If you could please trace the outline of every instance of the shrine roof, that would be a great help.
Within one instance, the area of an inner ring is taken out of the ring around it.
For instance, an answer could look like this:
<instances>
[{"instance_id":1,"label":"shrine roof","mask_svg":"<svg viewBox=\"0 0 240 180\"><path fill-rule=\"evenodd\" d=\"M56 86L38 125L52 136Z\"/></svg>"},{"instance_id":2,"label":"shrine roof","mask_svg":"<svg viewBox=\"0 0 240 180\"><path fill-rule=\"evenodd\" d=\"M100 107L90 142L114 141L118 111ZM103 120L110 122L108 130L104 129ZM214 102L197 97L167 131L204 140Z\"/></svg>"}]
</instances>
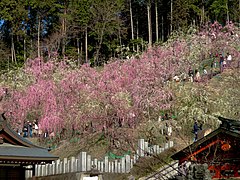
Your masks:
<instances>
[{"instance_id":1,"label":"shrine roof","mask_svg":"<svg viewBox=\"0 0 240 180\"><path fill-rule=\"evenodd\" d=\"M171 156L172 159L177 160L178 160L186 156L187 156L196 150L196 149L204 144L208 144L208 140L210 144L211 142L210 140L219 135L224 134L240 139L240 121L235 120L221 117L218 117L219 120L222 121L222 122L219 128L213 131L207 135L203 137L195 142Z\"/></svg>"},{"instance_id":2,"label":"shrine roof","mask_svg":"<svg viewBox=\"0 0 240 180\"><path fill-rule=\"evenodd\" d=\"M8 143L2 143L4 144L0 144L0 161L5 160L27 160L42 161L46 161L50 160L50 161L58 159L59 158L49 153L48 154L48 150L43 148L27 147L17 145L13 145Z\"/></svg>"},{"instance_id":3,"label":"shrine roof","mask_svg":"<svg viewBox=\"0 0 240 180\"><path fill-rule=\"evenodd\" d=\"M58 159L58 157L53 155L48 152L48 149L38 146L34 144L28 140L17 134L8 124L6 119L3 114L1 115L0 116L0 164L13 163L22 163L29 164L33 163L50 162L54 160Z\"/></svg>"}]
</instances>

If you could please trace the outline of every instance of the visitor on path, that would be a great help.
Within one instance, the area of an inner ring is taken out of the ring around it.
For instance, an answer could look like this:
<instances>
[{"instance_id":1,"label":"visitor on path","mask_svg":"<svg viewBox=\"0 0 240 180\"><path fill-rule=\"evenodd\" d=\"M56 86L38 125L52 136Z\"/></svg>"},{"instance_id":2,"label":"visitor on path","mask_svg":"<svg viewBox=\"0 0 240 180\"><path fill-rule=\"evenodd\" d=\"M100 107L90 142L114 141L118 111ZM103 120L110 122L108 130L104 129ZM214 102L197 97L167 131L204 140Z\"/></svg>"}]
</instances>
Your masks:
<instances>
[{"instance_id":1,"label":"visitor on path","mask_svg":"<svg viewBox=\"0 0 240 180\"><path fill-rule=\"evenodd\" d=\"M32 126L33 130L33 136L36 137L38 136L38 124L36 120L34 120L33 123L33 128Z\"/></svg>"},{"instance_id":2,"label":"visitor on path","mask_svg":"<svg viewBox=\"0 0 240 180\"><path fill-rule=\"evenodd\" d=\"M195 80L196 82L200 82L201 76L200 78L200 73L196 68L195 73Z\"/></svg>"},{"instance_id":3,"label":"visitor on path","mask_svg":"<svg viewBox=\"0 0 240 180\"><path fill-rule=\"evenodd\" d=\"M227 66L228 68L231 67L232 58L231 54L227 53Z\"/></svg>"},{"instance_id":4,"label":"visitor on path","mask_svg":"<svg viewBox=\"0 0 240 180\"><path fill-rule=\"evenodd\" d=\"M25 121L24 123L23 130L23 137L27 137L28 135L28 125Z\"/></svg>"},{"instance_id":5,"label":"visitor on path","mask_svg":"<svg viewBox=\"0 0 240 180\"><path fill-rule=\"evenodd\" d=\"M194 74L193 70L192 70L190 66L188 72L189 77L189 81L192 82L193 82Z\"/></svg>"},{"instance_id":6,"label":"visitor on path","mask_svg":"<svg viewBox=\"0 0 240 180\"><path fill-rule=\"evenodd\" d=\"M207 68L204 68L203 73L204 75L208 75L208 73L206 69Z\"/></svg>"},{"instance_id":7,"label":"visitor on path","mask_svg":"<svg viewBox=\"0 0 240 180\"><path fill-rule=\"evenodd\" d=\"M29 121L27 121L28 133L28 137L32 137L32 123Z\"/></svg>"},{"instance_id":8,"label":"visitor on path","mask_svg":"<svg viewBox=\"0 0 240 180\"><path fill-rule=\"evenodd\" d=\"M194 142L196 142L198 138L198 133L199 127L197 121L195 121L194 124L193 128L193 132L195 136L194 138ZM200 128L202 128L201 125Z\"/></svg>"},{"instance_id":9,"label":"visitor on path","mask_svg":"<svg viewBox=\"0 0 240 180\"><path fill-rule=\"evenodd\" d=\"M223 72L223 66L224 58L222 54L220 54L219 63L220 73Z\"/></svg>"}]
</instances>

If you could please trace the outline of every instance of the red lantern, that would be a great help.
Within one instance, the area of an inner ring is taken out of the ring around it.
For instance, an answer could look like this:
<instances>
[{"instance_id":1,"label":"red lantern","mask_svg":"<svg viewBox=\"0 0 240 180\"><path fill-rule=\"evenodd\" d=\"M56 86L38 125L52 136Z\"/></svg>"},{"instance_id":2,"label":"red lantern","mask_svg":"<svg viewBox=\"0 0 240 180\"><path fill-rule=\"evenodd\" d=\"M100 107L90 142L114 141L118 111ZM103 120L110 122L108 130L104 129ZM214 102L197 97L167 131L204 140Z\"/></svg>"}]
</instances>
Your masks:
<instances>
[{"instance_id":1,"label":"red lantern","mask_svg":"<svg viewBox=\"0 0 240 180\"><path fill-rule=\"evenodd\" d=\"M228 151L231 147L231 145L227 143L223 143L221 147L222 150L224 151Z\"/></svg>"}]
</instances>

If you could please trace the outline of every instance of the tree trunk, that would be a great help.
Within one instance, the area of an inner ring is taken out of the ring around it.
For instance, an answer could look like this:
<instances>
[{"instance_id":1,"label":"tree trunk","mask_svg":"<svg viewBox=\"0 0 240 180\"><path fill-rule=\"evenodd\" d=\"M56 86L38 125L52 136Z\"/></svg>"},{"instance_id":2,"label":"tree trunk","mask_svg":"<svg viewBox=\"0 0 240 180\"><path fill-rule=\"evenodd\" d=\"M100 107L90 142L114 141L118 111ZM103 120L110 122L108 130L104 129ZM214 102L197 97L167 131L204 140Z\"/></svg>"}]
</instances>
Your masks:
<instances>
[{"instance_id":1,"label":"tree trunk","mask_svg":"<svg viewBox=\"0 0 240 180\"><path fill-rule=\"evenodd\" d=\"M85 60L87 64L88 62L88 33L87 28L86 26L85 33Z\"/></svg>"},{"instance_id":2,"label":"tree trunk","mask_svg":"<svg viewBox=\"0 0 240 180\"><path fill-rule=\"evenodd\" d=\"M162 15L162 41L164 41L164 19Z\"/></svg>"},{"instance_id":3,"label":"tree trunk","mask_svg":"<svg viewBox=\"0 0 240 180\"><path fill-rule=\"evenodd\" d=\"M104 27L102 27L100 36L98 46L96 51L96 55L94 59L95 59L94 65L97 61L97 65L99 60L99 55L102 43L103 39L104 32L106 24L104 21L103 26Z\"/></svg>"},{"instance_id":4,"label":"tree trunk","mask_svg":"<svg viewBox=\"0 0 240 180\"><path fill-rule=\"evenodd\" d=\"M12 63L14 63L14 46L13 37L13 33L11 36L11 55Z\"/></svg>"},{"instance_id":5,"label":"tree trunk","mask_svg":"<svg viewBox=\"0 0 240 180\"><path fill-rule=\"evenodd\" d=\"M119 38L120 50L120 59L122 59L122 42L121 37L120 26L118 29Z\"/></svg>"},{"instance_id":6,"label":"tree trunk","mask_svg":"<svg viewBox=\"0 0 240 180\"><path fill-rule=\"evenodd\" d=\"M79 38L77 38L77 49L78 57L78 61L77 62L79 66L80 64L80 51L79 42Z\"/></svg>"},{"instance_id":7,"label":"tree trunk","mask_svg":"<svg viewBox=\"0 0 240 180\"><path fill-rule=\"evenodd\" d=\"M205 12L204 6L204 2L202 0L202 7L201 20L201 24L204 24L204 20Z\"/></svg>"},{"instance_id":8,"label":"tree trunk","mask_svg":"<svg viewBox=\"0 0 240 180\"><path fill-rule=\"evenodd\" d=\"M65 56L65 52L66 42L66 20L67 8L66 1L63 3L65 4L64 11L64 16L62 20L62 55Z\"/></svg>"},{"instance_id":9,"label":"tree trunk","mask_svg":"<svg viewBox=\"0 0 240 180\"><path fill-rule=\"evenodd\" d=\"M226 5L227 17L227 22L229 23L230 22L229 11L228 6L228 2L226 0Z\"/></svg>"},{"instance_id":10,"label":"tree trunk","mask_svg":"<svg viewBox=\"0 0 240 180\"><path fill-rule=\"evenodd\" d=\"M148 21L148 30L149 42L148 46L149 48L152 47L152 29L151 25L152 27L151 20L151 1L149 0L147 6Z\"/></svg>"},{"instance_id":11,"label":"tree trunk","mask_svg":"<svg viewBox=\"0 0 240 180\"><path fill-rule=\"evenodd\" d=\"M130 13L131 27L131 32L132 40L134 40L134 34L133 21L133 20L132 8L131 3L132 5L131 0L130 1ZM135 51L134 44L133 45L133 51Z\"/></svg>"},{"instance_id":12,"label":"tree trunk","mask_svg":"<svg viewBox=\"0 0 240 180\"><path fill-rule=\"evenodd\" d=\"M16 55L14 41L14 37L12 32L11 39L11 53L12 59L12 63L16 63L14 64L17 65Z\"/></svg>"},{"instance_id":13,"label":"tree trunk","mask_svg":"<svg viewBox=\"0 0 240 180\"><path fill-rule=\"evenodd\" d=\"M160 41L159 40L159 33L158 20L158 0L155 0L155 7L156 21L156 42Z\"/></svg>"},{"instance_id":14,"label":"tree trunk","mask_svg":"<svg viewBox=\"0 0 240 180\"><path fill-rule=\"evenodd\" d=\"M139 31L138 22L138 18L136 24L137 22L137 41L139 38ZM139 51L139 43L137 43L137 54Z\"/></svg>"},{"instance_id":15,"label":"tree trunk","mask_svg":"<svg viewBox=\"0 0 240 180\"><path fill-rule=\"evenodd\" d=\"M41 56L40 51L40 33L41 19L39 15L38 20L38 38L37 42L38 52L38 58L42 57Z\"/></svg>"},{"instance_id":16,"label":"tree trunk","mask_svg":"<svg viewBox=\"0 0 240 180\"><path fill-rule=\"evenodd\" d=\"M26 37L24 37L24 43L23 41L24 51L24 62L26 59Z\"/></svg>"},{"instance_id":17,"label":"tree trunk","mask_svg":"<svg viewBox=\"0 0 240 180\"><path fill-rule=\"evenodd\" d=\"M170 3L172 4L170 4L171 8L170 12L171 10L171 16L170 14L171 18L170 16L171 20L170 25L170 35L172 33L173 29L173 0L171 0L171 2Z\"/></svg>"}]
</instances>

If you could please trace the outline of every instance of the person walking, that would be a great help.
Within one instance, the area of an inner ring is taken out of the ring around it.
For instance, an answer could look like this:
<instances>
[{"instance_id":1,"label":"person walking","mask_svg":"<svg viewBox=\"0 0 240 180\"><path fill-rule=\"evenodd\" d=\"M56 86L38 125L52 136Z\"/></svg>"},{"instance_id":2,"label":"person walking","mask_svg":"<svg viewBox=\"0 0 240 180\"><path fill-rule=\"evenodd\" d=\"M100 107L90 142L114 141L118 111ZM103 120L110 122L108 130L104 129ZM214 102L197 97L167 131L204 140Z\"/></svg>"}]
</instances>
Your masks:
<instances>
[{"instance_id":1,"label":"person walking","mask_svg":"<svg viewBox=\"0 0 240 180\"><path fill-rule=\"evenodd\" d=\"M197 121L194 122L193 130L195 137L194 138L194 142L196 142L198 138L198 133L199 127Z\"/></svg>"},{"instance_id":2,"label":"person walking","mask_svg":"<svg viewBox=\"0 0 240 180\"><path fill-rule=\"evenodd\" d=\"M220 73L224 72L223 71L223 66L224 58L222 54L220 54L219 63Z\"/></svg>"}]
</instances>

